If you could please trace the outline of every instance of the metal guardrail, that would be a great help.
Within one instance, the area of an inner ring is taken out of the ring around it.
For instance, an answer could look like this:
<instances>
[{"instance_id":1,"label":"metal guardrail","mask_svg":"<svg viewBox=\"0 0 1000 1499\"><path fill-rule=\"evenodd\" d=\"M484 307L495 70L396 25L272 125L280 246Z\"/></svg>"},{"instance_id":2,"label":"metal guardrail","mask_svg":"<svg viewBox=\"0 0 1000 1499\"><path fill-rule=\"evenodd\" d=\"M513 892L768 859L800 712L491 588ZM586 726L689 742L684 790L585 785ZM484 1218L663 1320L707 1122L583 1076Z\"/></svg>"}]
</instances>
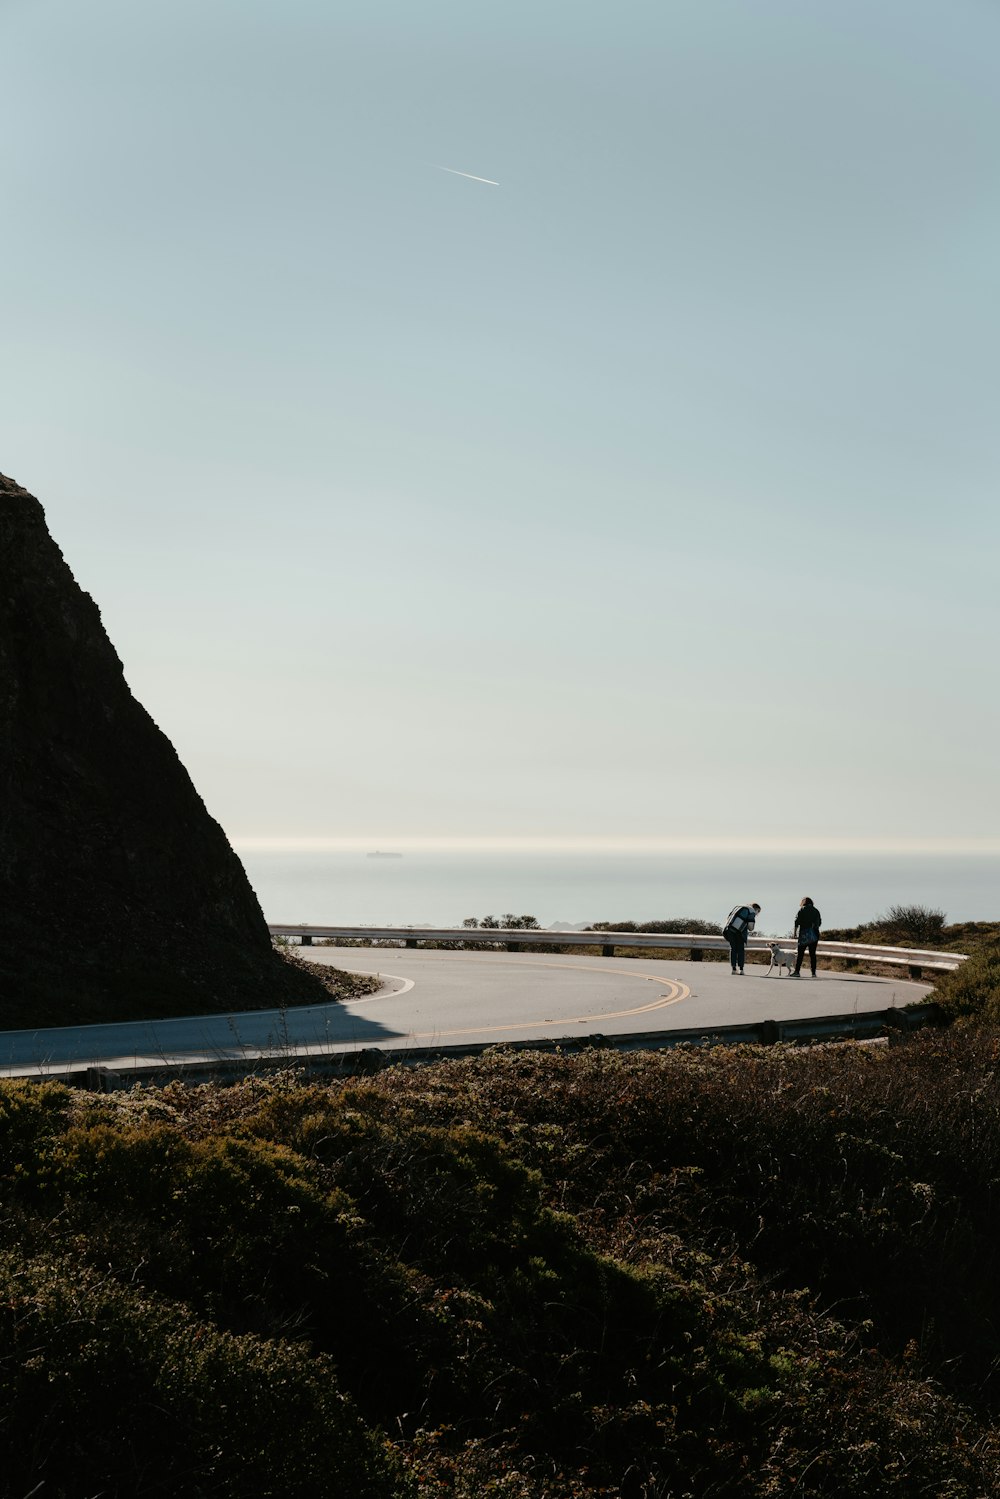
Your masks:
<instances>
[{"instance_id":1,"label":"metal guardrail","mask_svg":"<svg viewBox=\"0 0 1000 1499\"><path fill-rule=\"evenodd\" d=\"M297 936L305 946L319 939L395 944L413 948L424 942L460 944L464 947L499 945L511 950L526 946L558 949L568 947L596 947L604 957L614 956L617 947L688 950L693 961L701 960L704 952L729 952L725 938L689 933L644 933L593 931L559 931L541 929L338 926L272 923L268 926L272 936ZM966 960L967 955L936 949L917 949L821 940L820 955L841 958L849 962L871 962L908 969L911 977L920 978L923 970L952 971ZM795 951L794 939L751 937L747 943L747 951L767 953L774 943L786 951Z\"/></svg>"},{"instance_id":2,"label":"metal guardrail","mask_svg":"<svg viewBox=\"0 0 1000 1499\"><path fill-rule=\"evenodd\" d=\"M359 1047L300 1052L282 1047L274 1054L154 1063L78 1064L40 1069L38 1076L88 1090L106 1092L138 1086L159 1086L174 1078L193 1083L209 1081L226 1082L292 1068L306 1076L341 1077L375 1073L392 1066L420 1066L447 1059L473 1058L494 1049L576 1054L594 1049L637 1050L668 1050L678 1046L755 1045L829 1043L852 1040L886 1039L891 1043L936 1020L933 1004L821 1017L809 1017L632 1033L592 1033L517 1040L475 1042L427 1047Z\"/></svg>"}]
</instances>

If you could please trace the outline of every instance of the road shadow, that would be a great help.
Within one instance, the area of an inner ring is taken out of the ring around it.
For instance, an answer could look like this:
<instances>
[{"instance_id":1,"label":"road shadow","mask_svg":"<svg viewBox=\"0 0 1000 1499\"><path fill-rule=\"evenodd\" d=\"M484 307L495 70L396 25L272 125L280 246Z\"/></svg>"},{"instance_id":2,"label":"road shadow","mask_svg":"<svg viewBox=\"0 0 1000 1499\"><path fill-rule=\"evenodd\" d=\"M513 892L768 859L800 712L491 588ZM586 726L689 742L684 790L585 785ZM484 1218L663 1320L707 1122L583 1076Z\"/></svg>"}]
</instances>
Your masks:
<instances>
[{"instance_id":1,"label":"road shadow","mask_svg":"<svg viewBox=\"0 0 1000 1499\"><path fill-rule=\"evenodd\" d=\"M0 1068L33 1067L52 1073L64 1065L93 1065L130 1058L163 1061L193 1057L235 1061L257 1055L293 1057L299 1048L316 1053L353 1047L370 1048L407 1034L371 1018L359 1016L337 1002L298 1008L238 1012L227 1015L174 1017L170 1019L0 1032Z\"/></svg>"}]
</instances>

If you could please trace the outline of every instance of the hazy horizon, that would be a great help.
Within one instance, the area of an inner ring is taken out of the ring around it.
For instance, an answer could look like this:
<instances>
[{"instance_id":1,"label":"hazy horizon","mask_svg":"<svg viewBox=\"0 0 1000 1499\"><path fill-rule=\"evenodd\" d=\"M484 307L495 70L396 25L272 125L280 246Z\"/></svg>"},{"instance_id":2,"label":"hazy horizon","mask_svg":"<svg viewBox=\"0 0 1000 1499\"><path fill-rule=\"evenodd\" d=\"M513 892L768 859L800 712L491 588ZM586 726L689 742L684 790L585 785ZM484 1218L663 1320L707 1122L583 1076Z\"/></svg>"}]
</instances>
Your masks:
<instances>
[{"instance_id":1,"label":"hazy horizon","mask_svg":"<svg viewBox=\"0 0 1000 1499\"><path fill-rule=\"evenodd\" d=\"M996 920L996 854L975 853L815 849L694 850L474 847L395 847L396 858L370 858L363 847L238 848L268 920L326 925L459 925L467 918L508 912L533 914L543 924L695 917L720 922L736 902L755 900L762 906L761 932L789 931L803 894L809 892L820 906L826 927L850 926L872 919L896 905L920 905L944 911L950 921Z\"/></svg>"},{"instance_id":2,"label":"hazy horizon","mask_svg":"<svg viewBox=\"0 0 1000 1499\"><path fill-rule=\"evenodd\" d=\"M747 838L655 839L580 836L568 838L480 836L430 837L384 834L367 837L279 836L229 835L234 849L283 852L343 852L395 851L587 853L759 853L806 852L839 855L915 853L927 856L966 855L988 857L1000 855L1000 840L946 839L881 839L841 840L830 838Z\"/></svg>"}]
</instances>

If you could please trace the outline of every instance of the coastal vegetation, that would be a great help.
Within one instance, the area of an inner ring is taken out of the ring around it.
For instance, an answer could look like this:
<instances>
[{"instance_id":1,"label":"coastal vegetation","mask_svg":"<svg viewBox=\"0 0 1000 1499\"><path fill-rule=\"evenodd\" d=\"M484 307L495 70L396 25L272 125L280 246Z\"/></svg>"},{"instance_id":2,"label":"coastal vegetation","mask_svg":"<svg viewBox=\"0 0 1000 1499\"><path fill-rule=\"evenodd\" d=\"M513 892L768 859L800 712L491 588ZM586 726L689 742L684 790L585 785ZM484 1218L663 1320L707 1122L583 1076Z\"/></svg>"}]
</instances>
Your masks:
<instances>
[{"instance_id":1,"label":"coastal vegetation","mask_svg":"<svg viewBox=\"0 0 1000 1499\"><path fill-rule=\"evenodd\" d=\"M961 952L968 957L956 970L937 976L932 997L946 1020L979 1021L1000 1026L1000 922L965 922L948 924L943 912L919 906L895 906L883 915L854 928L832 929L823 934L831 939L899 946L916 946ZM832 959L831 966L840 966L840 960Z\"/></svg>"},{"instance_id":2,"label":"coastal vegetation","mask_svg":"<svg viewBox=\"0 0 1000 1499\"><path fill-rule=\"evenodd\" d=\"M991 1499L1000 1484L1000 923L954 924L932 912L925 943L971 953L933 992L942 1025L880 1047L689 1047L625 1055L603 1045L575 1055L496 1048L478 1057L319 1082L291 1069L230 1084L172 1084L96 1095L41 1081L0 1084L0 1392L3 1499L150 1499L165 1494L207 1499L761 1499L939 1495L949 1499ZM378 980L335 972L280 943L283 958L350 997ZM659 923L606 922L596 930L710 931L711 924L680 918ZM885 942L902 931L899 908L843 936Z\"/></svg>"},{"instance_id":3,"label":"coastal vegetation","mask_svg":"<svg viewBox=\"0 0 1000 1499\"><path fill-rule=\"evenodd\" d=\"M1000 925L992 923L963 923L948 925L946 913L939 909L918 904L896 904L870 920L850 928L829 929L823 935L840 940L873 943L895 946L959 948L969 939L990 931L1000 929Z\"/></svg>"},{"instance_id":4,"label":"coastal vegetation","mask_svg":"<svg viewBox=\"0 0 1000 1499\"><path fill-rule=\"evenodd\" d=\"M273 1495L386 1499L737 1499L788 1495L995 1495L1000 1464L1000 1038L991 1026L967 1023L889 1048L713 1048L627 1054L602 1049L575 1056L494 1050L481 1057L316 1085L291 1072L229 1086L170 1086L94 1096L50 1084L7 1083L0 1090L0 1392L5 1413L4 1496Z\"/></svg>"},{"instance_id":5,"label":"coastal vegetation","mask_svg":"<svg viewBox=\"0 0 1000 1499\"><path fill-rule=\"evenodd\" d=\"M945 1018L963 1024L986 1024L1000 1029L1000 927L994 927L993 931L979 934L973 942L965 942L970 957L960 967L940 978L936 984L933 997Z\"/></svg>"},{"instance_id":6,"label":"coastal vegetation","mask_svg":"<svg viewBox=\"0 0 1000 1499\"><path fill-rule=\"evenodd\" d=\"M647 933L710 935L721 935L722 927L716 923L692 917L683 917L639 922L630 920L616 921L600 921L592 923L590 929L596 931L613 931Z\"/></svg>"}]
</instances>

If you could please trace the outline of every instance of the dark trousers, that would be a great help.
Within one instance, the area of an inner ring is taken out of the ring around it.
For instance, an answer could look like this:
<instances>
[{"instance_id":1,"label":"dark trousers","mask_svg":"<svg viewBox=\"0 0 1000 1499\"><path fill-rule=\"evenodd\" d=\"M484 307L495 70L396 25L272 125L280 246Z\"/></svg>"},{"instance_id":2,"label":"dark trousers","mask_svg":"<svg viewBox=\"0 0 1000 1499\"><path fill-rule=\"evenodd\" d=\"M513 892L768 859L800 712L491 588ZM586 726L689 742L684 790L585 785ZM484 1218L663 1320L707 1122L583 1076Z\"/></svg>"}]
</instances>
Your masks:
<instances>
[{"instance_id":1,"label":"dark trousers","mask_svg":"<svg viewBox=\"0 0 1000 1499\"><path fill-rule=\"evenodd\" d=\"M817 950L817 939L806 943L799 943L797 950L797 957L794 972L799 975L804 955L808 950L812 975L816 976L817 966L816 954Z\"/></svg>"},{"instance_id":2,"label":"dark trousers","mask_svg":"<svg viewBox=\"0 0 1000 1499\"><path fill-rule=\"evenodd\" d=\"M746 943L746 934L744 930L737 931L731 929L726 934L730 946L732 967L742 970L744 966Z\"/></svg>"}]
</instances>

